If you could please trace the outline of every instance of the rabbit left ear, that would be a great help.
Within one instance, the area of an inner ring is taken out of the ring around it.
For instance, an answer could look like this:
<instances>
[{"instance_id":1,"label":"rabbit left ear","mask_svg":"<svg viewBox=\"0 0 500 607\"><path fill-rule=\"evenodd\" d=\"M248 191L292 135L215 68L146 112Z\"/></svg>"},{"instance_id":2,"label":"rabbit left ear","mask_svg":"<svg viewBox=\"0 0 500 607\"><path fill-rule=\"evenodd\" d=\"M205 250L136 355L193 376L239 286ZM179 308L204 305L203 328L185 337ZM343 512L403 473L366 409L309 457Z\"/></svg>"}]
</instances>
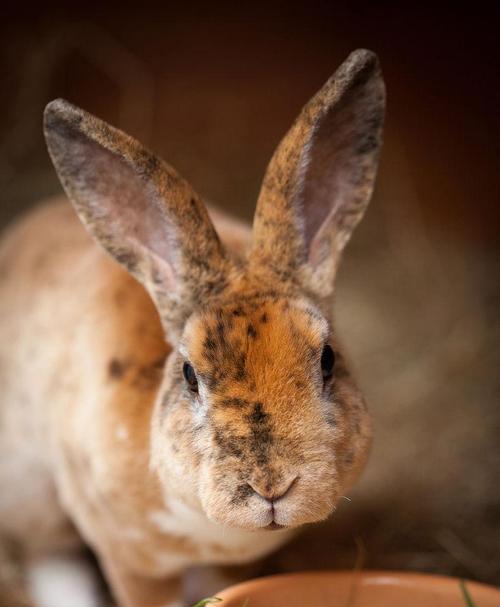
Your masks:
<instances>
[{"instance_id":1,"label":"rabbit left ear","mask_svg":"<svg viewBox=\"0 0 500 607\"><path fill-rule=\"evenodd\" d=\"M278 279L287 280L290 276L300 281L320 296L330 296L341 252L368 205L374 187L385 107L385 90L376 55L368 50L359 50L352 53L307 105L278 147L268 167L259 197L254 223L254 239L249 259L251 263L271 269Z\"/></svg>"},{"instance_id":2,"label":"rabbit left ear","mask_svg":"<svg viewBox=\"0 0 500 607\"><path fill-rule=\"evenodd\" d=\"M224 286L230 263L202 202L191 186L170 167L132 138L95 117L63 100L54 100L45 109L44 126L48 149L60 179L81 220L95 239L147 289L156 305L163 323L171 335L182 326L183 321L207 295Z\"/></svg>"}]
</instances>

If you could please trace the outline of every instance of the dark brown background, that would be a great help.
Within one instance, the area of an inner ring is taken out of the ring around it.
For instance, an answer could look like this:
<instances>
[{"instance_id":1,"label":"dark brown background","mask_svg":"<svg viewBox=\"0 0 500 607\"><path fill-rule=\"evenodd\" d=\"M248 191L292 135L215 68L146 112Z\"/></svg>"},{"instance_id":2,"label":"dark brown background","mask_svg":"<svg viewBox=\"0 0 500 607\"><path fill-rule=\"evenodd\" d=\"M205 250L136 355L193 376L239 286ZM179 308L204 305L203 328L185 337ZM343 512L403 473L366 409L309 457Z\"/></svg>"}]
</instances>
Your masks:
<instances>
[{"instance_id":1,"label":"dark brown background","mask_svg":"<svg viewBox=\"0 0 500 607\"><path fill-rule=\"evenodd\" d=\"M163 3L162 10L109 5L103 10L90 2L68 6L45 5L43 9L10 8L0 24L0 174L1 219L4 223L43 196L60 191L41 136L41 113L46 102L61 95L136 136L182 172L202 194L239 216L250 219L262 174L273 149L301 107L353 48L368 47L379 54L389 91L386 138L377 190L371 208L348 250L338 284L338 325L376 418L377 438L369 467L351 502L343 502L331 523L308 530L301 538L268 561L260 571L355 565L441 571L500 583L500 462L498 226L500 213L500 182L497 169L500 124L498 14L481 5L402 9L380 4L344 6L330 2L215 7Z\"/></svg>"}]
</instances>

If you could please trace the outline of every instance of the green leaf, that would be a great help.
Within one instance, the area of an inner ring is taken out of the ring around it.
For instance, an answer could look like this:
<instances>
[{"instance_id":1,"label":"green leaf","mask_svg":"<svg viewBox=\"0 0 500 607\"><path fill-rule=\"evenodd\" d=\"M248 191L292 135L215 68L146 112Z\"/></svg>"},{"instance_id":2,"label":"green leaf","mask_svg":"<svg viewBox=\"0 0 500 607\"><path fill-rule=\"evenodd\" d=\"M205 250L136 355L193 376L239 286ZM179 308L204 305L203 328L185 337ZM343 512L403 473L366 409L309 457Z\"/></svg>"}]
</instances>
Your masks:
<instances>
[{"instance_id":1,"label":"green leaf","mask_svg":"<svg viewBox=\"0 0 500 607\"><path fill-rule=\"evenodd\" d=\"M464 600L465 604L469 607L475 607L475 604L472 598L469 593L464 580L460 580L460 586Z\"/></svg>"},{"instance_id":2,"label":"green leaf","mask_svg":"<svg viewBox=\"0 0 500 607\"><path fill-rule=\"evenodd\" d=\"M202 599L196 603L193 607L204 607L210 604L216 603L222 601L222 599L218 597L210 597Z\"/></svg>"}]
</instances>

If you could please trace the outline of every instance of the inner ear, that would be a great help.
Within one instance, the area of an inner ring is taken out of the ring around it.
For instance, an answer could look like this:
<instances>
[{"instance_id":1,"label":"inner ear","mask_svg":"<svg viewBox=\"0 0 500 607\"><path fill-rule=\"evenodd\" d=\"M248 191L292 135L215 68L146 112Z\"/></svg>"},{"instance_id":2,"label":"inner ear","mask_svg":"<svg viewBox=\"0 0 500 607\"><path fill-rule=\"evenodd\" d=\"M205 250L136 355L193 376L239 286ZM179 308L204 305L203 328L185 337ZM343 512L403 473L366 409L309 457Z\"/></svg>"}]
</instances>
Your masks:
<instances>
[{"instance_id":1,"label":"inner ear","mask_svg":"<svg viewBox=\"0 0 500 607\"><path fill-rule=\"evenodd\" d=\"M385 103L385 89L376 55L369 51L361 49L353 52L304 108L277 148L268 166L259 196L254 222L254 241L248 258L255 267L266 267L268 272L279 280L297 280L323 298L332 294L336 270L344 247L369 202L374 184L378 159Z\"/></svg>"},{"instance_id":2,"label":"inner ear","mask_svg":"<svg viewBox=\"0 0 500 607\"><path fill-rule=\"evenodd\" d=\"M309 261L315 265L321 262L323 256L332 252L322 245L328 236L336 236L340 239L343 231L347 238L367 203L367 191L372 188L373 176L368 166L373 163L371 155L378 147L383 115L374 103L377 82L370 84L371 70L365 70L360 72L337 103L327 106L312 132L309 143L305 145L302 157L302 187L299 189L304 223L304 239ZM340 249L344 242L339 242Z\"/></svg>"},{"instance_id":3,"label":"inner ear","mask_svg":"<svg viewBox=\"0 0 500 607\"><path fill-rule=\"evenodd\" d=\"M139 169L137 165L132 165L117 153L107 149L78 130L69 130L64 123L56 123L50 134L52 154L59 158L64 155L66 162L58 164L59 174L63 183L70 191L70 195L78 214L96 239L103 244L115 258L133 272L138 260L134 258L145 245L157 257L167 260L174 249L169 242L167 225L168 221L159 195L150 179L150 175L154 163L148 168Z\"/></svg>"},{"instance_id":4,"label":"inner ear","mask_svg":"<svg viewBox=\"0 0 500 607\"><path fill-rule=\"evenodd\" d=\"M109 175L109 179L101 180L96 184L96 193L91 194L88 204L97 223L101 224L100 228L113 233L115 239L122 237L126 240L135 241L139 243L147 243L148 249L159 257L166 260L170 257L172 250L167 237L170 232L167 228L168 220L162 203L154 187L147 179L141 178L134 169L123 162L118 162L113 153L102 149L98 150L94 143L94 166L91 171L97 170L103 174ZM83 176L88 181L92 176ZM86 171L83 166L80 170Z\"/></svg>"}]
</instances>

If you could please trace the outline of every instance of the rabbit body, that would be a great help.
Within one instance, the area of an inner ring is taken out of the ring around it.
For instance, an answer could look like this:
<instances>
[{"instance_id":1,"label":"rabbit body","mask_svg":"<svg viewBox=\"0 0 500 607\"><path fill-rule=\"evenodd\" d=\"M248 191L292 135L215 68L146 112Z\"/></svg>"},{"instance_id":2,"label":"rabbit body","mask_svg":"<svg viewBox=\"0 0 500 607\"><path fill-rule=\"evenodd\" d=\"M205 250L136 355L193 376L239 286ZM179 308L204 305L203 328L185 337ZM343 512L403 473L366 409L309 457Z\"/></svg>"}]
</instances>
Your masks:
<instances>
[{"instance_id":1,"label":"rabbit body","mask_svg":"<svg viewBox=\"0 0 500 607\"><path fill-rule=\"evenodd\" d=\"M383 111L383 86L375 57L366 50L354 53L304 110L271 161L259 199L253 230L219 212L211 211L212 221L196 193L170 168L129 137L65 102L56 101L47 108L45 129L51 155L77 215L67 200L53 201L30 213L7 232L0 246L0 532L17 541L34 564L76 552L82 539L94 549L115 597L124 606L156 607L179 604L181 571L194 563L236 563L255 559L282 544L299 525L325 519L364 466L372 430L366 406L347 369L333 327L330 309L334 275L342 248L368 202L373 184ZM97 591L89 580L87 596L79 605L99 605ZM42 598L36 597L40 605L67 605L64 598ZM32 583L35 596L40 585L35 566ZM81 222L112 258L93 242ZM330 132L338 132L337 144L331 144Z\"/></svg>"},{"instance_id":2,"label":"rabbit body","mask_svg":"<svg viewBox=\"0 0 500 607\"><path fill-rule=\"evenodd\" d=\"M30 555L79 547L79 533L90 546L105 546L111 556L118 551L123 567L152 578L169 576L196 562L235 563L253 559L283 542L288 532L274 533L228 529L223 532L195 510L171 501L169 506L149 469L150 429L152 410L170 348L165 340L158 314L143 287L92 242L67 200L51 201L28 215L5 236L0 253L0 266L9 270L2 280L0 295L0 335L2 398L2 425L0 435L0 486L7 487L0 501L0 530L23 543ZM236 250L244 246L250 229L218 212L216 224L223 240L225 232Z\"/></svg>"}]
</instances>

